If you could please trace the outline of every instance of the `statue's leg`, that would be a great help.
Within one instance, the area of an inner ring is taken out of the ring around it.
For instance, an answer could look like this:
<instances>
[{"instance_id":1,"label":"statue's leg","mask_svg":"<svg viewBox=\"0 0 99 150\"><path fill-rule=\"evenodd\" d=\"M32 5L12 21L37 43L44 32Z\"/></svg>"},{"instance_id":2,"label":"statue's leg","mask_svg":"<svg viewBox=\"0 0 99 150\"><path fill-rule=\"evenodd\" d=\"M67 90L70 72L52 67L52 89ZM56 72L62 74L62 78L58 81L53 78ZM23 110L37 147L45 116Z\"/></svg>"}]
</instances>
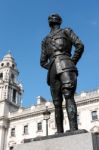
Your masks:
<instances>
[{"instance_id":1,"label":"statue's leg","mask_svg":"<svg viewBox=\"0 0 99 150\"><path fill-rule=\"evenodd\" d=\"M72 96L69 98L65 97L66 101L66 107L69 121L70 129L71 131L78 130L77 119L77 109L74 99L74 95L72 98Z\"/></svg>"},{"instance_id":2,"label":"statue's leg","mask_svg":"<svg viewBox=\"0 0 99 150\"><path fill-rule=\"evenodd\" d=\"M63 116L62 103L63 99L61 91L61 83L59 78L56 73L56 68L54 62L53 64L50 71L50 86L51 94L53 101L53 103L55 107L55 120L57 129L57 133L62 133L63 131Z\"/></svg>"},{"instance_id":3,"label":"statue's leg","mask_svg":"<svg viewBox=\"0 0 99 150\"><path fill-rule=\"evenodd\" d=\"M76 73L74 72L64 72L61 76L62 88L62 92L65 98L66 102L66 108L69 121L70 129L72 131L76 130L78 129L77 120L77 109L76 104L74 99L74 95L76 88L77 80Z\"/></svg>"},{"instance_id":4,"label":"statue's leg","mask_svg":"<svg viewBox=\"0 0 99 150\"><path fill-rule=\"evenodd\" d=\"M61 92L60 83L56 84L55 83L54 87L51 87L51 94L53 99L53 103L55 108L55 120L57 129L57 133L63 133L63 115L62 104L63 98Z\"/></svg>"}]
</instances>

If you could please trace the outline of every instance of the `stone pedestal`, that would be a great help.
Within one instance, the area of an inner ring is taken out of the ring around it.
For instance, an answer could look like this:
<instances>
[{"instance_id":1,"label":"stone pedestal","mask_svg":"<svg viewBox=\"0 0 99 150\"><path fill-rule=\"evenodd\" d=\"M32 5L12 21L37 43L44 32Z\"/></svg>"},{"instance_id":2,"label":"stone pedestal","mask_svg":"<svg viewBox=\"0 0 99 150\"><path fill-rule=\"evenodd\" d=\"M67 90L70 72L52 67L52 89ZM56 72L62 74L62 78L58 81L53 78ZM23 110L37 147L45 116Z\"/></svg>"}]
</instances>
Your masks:
<instances>
[{"instance_id":1,"label":"stone pedestal","mask_svg":"<svg viewBox=\"0 0 99 150\"><path fill-rule=\"evenodd\" d=\"M48 137L47 139L43 138L42 140L42 138L36 141L35 139L35 141L31 141L31 142L18 145L17 144L14 148L14 150L99 150L99 134L85 133L81 133L83 134L68 135L64 135L64 134L60 136L58 136L58 135L54 137L55 136Z\"/></svg>"}]
</instances>

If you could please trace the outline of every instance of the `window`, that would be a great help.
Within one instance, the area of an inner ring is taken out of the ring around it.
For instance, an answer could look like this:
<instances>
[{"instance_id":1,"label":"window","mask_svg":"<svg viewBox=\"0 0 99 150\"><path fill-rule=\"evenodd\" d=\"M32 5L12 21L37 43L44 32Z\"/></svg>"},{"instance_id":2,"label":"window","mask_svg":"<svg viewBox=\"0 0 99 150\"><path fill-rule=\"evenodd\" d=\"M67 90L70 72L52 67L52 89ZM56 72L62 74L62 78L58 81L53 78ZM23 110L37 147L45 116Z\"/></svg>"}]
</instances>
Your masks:
<instances>
[{"instance_id":1,"label":"window","mask_svg":"<svg viewBox=\"0 0 99 150\"><path fill-rule=\"evenodd\" d=\"M1 66L4 66L4 63L2 63Z\"/></svg>"},{"instance_id":2,"label":"window","mask_svg":"<svg viewBox=\"0 0 99 150\"><path fill-rule=\"evenodd\" d=\"M16 91L17 90L13 89L13 102L16 102Z\"/></svg>"},{"instance_id":3,"label":"window","mask_svg":"<svg viewBox=\"0 0 99 150\"><path fill-rule=\"evenodd\" d=\"M11 78L13 82L14 80L14 74L11 74Z\"/></svg>"},{"instance_id":4,"label":"window","mask_svg":"<svg viewBox=\"0 0 99 150\"><path fill-rule=\"evenodd\" d=\"M9 149L9 150L13 150L13 146L12 145Z\"/></svg>"},{"instance_id":5,"label":"window","mask_svg":"<svg viewBox=\"0 0 99 150\"><path fill-rule=\"evenodd\" d=\"M37 125L37 131L41 131L42 129L42 123L40 121Z\"/></svg>"},{"instance_id":6,"label":"window","mask_svg":"<svg viewBox=\"0 0 99 150\"><path fill-rule=\"evenodd\" d=\"M14 137L15 135L15 128L12 128L11 131L11 136Z\"/></svg>"},{"instance_id":7,"label":"window","mask_svg":"<svg viewBox=\"0 0 99 150\"><path fill-rule=\"evenodd\" d=\"M3 73L0 73L0 79L3 79Z\"/></svg>"},{"instance_id":8,"label":"window","mask_svg":"<svg viewBox=\"0 0 99 150\"><path fill-rule=\"evenodd\" d=\"M16 67L14 66L16 65L12 64L12 68Z\"/></svg>"},{"instance_id":9,"label":"window","mask_svg":"<svg viewBox=\"0 0 99 150\"><path fill-rule=\"evenodd\" d=\"M8 67L10 65L8 61L7 64Z\"/></svg>"},{"instance_id":10,"label":"window","mask_svg":"<svg viewBox=\"0 0 99 150\"><path fill-rule=\"evenodd\" d=\"M28 134L28 125L25 125L24 128L24 134Z\"/></svg>"},{"instance_id":11,"label":"window","mask_svg":"<svg viewBox=\"0 0 99 150\"><path fill-rule=\"evenodd\" d=\"M98 119L97 112L98 111L93 111L91 112L92 118L92 120L97 120Z\"/></svg>"}]
</instances>

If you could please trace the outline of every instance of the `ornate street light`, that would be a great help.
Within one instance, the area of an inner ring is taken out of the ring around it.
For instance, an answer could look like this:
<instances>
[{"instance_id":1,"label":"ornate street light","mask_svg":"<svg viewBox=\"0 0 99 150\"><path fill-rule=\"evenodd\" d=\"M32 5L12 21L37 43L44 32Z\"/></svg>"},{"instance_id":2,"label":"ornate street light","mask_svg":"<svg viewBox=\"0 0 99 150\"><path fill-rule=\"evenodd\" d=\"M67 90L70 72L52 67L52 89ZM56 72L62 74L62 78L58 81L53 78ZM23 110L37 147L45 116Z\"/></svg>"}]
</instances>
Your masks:
<instances>
[{"instance_id":1,"label":"ornate street light","mask_svg":"<svg viewBox=\"0 0 99 150\"><path fill-rule=\"evenodd\" d=\"M48 106L46 106L46 109L43 113L44 119L46 122L46 136L48 136L48 121L50 118L50 114L52 113L48 110Z\"/></svg>"}]
</instances>

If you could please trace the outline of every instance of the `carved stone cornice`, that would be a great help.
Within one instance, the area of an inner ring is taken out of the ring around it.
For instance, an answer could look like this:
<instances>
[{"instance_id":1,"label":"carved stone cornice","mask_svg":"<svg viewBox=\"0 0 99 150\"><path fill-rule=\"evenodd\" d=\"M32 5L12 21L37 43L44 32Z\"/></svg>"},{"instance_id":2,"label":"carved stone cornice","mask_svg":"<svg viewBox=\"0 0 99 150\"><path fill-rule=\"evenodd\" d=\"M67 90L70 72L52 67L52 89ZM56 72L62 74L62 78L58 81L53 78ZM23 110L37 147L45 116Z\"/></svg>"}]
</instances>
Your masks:
<instances>
[{"instance_id":1,"label":"carved stone cornice","mask_svg":"<svg viewBox=\"0 0 99 150\"><path fill-rule=\"evenodd\" d=\"M9 119L9 118L5 116L1 116L0 118L0 122L2 120L8 121Z\"/></svg>"},{"instance_id":2,"label":"carved stone cornice","mask_svg":"<svg viewBox=\"0 0 99 150\"><path fill-rule=\"evenodd\" d=\"M76 103L78 107L81 106L90 104L99 102L99 97L95 98L90 99L92 98L89 99L87 99L80 101L76 102Z\"/></svg>"},{"instance_id":3,"label":"carved stone cornice","mask_svg":"<svg viewBox=\"0 0 99 150\"><path fill-rule=\"evenodd\" d=\"M36 117L37 116L38 118L39 115L43 115L43 113L45 110L45 105L40 105L42 106L35 106L35 109L33 110L30 109L32 108L24 109L23 109L21 113L17 111L16 113L11 113L11 115L9 117L10 122L11 121L23 119L32 117ZM96 98L83 99L82 98L80 102L80 100L78 101L76 101L77 107L78 107L91 104L99 102L99 97L94 97ZM50 112L54 112L54 107L52 104L49 109ZM65 102L63 105L63 109L65 109Z\"/></svg>"}]
</instances>

